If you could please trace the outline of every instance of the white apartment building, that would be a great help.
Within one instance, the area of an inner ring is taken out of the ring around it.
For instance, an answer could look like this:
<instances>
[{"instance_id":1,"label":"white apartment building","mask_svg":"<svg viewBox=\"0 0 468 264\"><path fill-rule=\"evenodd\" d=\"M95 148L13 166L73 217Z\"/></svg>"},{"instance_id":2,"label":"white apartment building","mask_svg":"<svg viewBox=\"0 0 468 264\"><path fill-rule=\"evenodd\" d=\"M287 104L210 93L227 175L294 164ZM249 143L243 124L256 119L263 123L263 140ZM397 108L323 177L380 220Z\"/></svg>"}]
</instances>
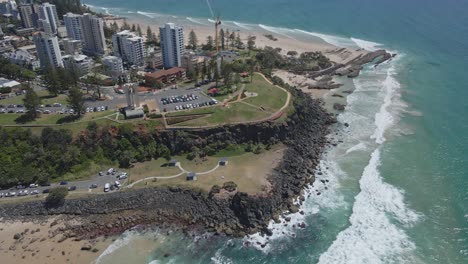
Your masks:
<instances>
[{"instance_id":1,"label":"white apartment building","mask_svg":"<svg viewBox=\"0 0 468 264\"><path fill-rule=\"evenodd\" d=\"M127 62L132 65L140 66L144 64L145 51L144 46L144 42L143 38L138 36L133 32L127 30L114 34L112 38L113 44L113 52L115 56L121 57L123 61Z\"/></svg>"},{"instance_id":2,"label":"white apartment building","mask_svg":"<svg viewBox=\"0 0 468 264\"><path fill-rule=\"evenodd\" d=\"M38 57L40 62L41 67L50 67L54 68L59 67L63 67L62 57L60 51L58 40L56 36L48 34L42 32L34 33L34 40L36 47Z\"/></svg>"},{"instance_id":3,"label":"white apartment building","mask_svg":"<svg viewBox=\"0 0 468 264\"><path fill-rule=\"evenodd\" d=\"M64 20L68 35L69 38L75 40L79 40L82 42L83 52L90 55L101 55L105 54L106 50L106 46L104 32L104 23L102 19L93 15L87 13L82 15L68 13L64 16Z\"/></svg>"},{"instance_id":4,"label":"white apartment building","mask_svg":"<svg viewBox=\"0 0 468 264\"><path fill-rule=\"evenodd\" d=\"M71 72L74 72L80 77L90 72L92 65L92 60L88 57L85 55L80 54L82 55L66 55L62 57L64 68Z\"/></svg>"},{"instance_id":5,"label":"white apartment building","mask_svg":"<svg viewBox=\"0 0 468 264\"><path fill-rule=\"evenodd\" d=\"M33 5L29 4L23 4L18 7L22 23L23 27L27 28L31 28L35 27L34 20L34 14L35 14L34 10Z\"/></svg>"},{"instance_id":6,"label":"white apartment building","mask_svg":"<svg viewBox=\"0 0 468 264\"><path fill-rule=\"evenodd\" d=\"M165 68L181 67L182 63L182 56L185 52L184 39L183 29L181 27L177 26L172 23L167 23L164 27L160 27L161 49L162 49L163 63Z\"/></svg>"},{"instance_id":7,"label":"white apartment building","mask_svg":"<svg viewBox=\"0 0 468 264\"><path fill-rule=\"evenodd\" d=\"M59 25L59 21L56 6L46 2L39 6L39 18L38 22L40 27L42 28L45 33L49 33L55 34L57 33L57 29Z\"/></svg>"}]
</instances>

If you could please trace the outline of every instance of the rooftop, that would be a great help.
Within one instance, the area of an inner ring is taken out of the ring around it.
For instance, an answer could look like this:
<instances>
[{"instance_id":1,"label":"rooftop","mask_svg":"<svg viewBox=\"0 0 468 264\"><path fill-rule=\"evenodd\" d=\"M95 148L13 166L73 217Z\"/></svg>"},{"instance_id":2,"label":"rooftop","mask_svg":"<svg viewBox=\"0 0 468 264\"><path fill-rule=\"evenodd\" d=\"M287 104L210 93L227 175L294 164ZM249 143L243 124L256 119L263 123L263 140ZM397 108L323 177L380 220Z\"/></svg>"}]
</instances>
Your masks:
<instances>
[{"instance_id":1,"label":"rooftop","mask_svg":"<svg viewBox=\"0 0 468 264\"><path fill-rule=\"evenodd\" d=\"M171 75L181 72L185 72L185 70L184 68L174 67L173 68L165 70L162 70L151 73L147 73L144 75L149 76L158 79L164 76Z\"/></svg>"}]
</instances>

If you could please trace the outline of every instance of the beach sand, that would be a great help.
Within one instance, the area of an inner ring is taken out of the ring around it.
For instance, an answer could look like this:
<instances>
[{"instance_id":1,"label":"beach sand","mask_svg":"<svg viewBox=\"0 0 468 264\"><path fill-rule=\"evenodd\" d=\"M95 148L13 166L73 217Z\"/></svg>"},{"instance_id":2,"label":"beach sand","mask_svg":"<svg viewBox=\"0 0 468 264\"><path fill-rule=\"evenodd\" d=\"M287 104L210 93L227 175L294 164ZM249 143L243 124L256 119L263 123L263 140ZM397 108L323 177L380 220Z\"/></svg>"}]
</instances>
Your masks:
<instances>
[{"instance_id":1,"label":"beach sand","mask_svg":"<svg viewBox=\"0 0 468 264\"><path fill-rule=\"evenodd\" d=\"M249 36L256 36L256 46L261 48L268 46L275 48L280 48L285 56L288 51L296 51L299 53L310 51L318 51L322 52L332 61L338 63L346 63L359 56L367 53L364 49L340 48L327 43L320 39L316 38L306 41L296 39L279 34L272 33L268 31L256 31L245 29L240 30L238 29L234 30L227 27L232 33L234 31L239 34L243 42L246 43ZM193 29L197 36L199 45L206 42L208 36L214 36L214 25L204 26L205 25L185 24L179 24L184 29L185 41L187 45L189 32ZM148 26L150 26L153 32L159 32L159 27L163 23L159 24L156 22L150 24L148 20L134 17L126 18L127 24L139 24L144 35ZM121 27L124 21L125 20L121 19L110 18L106 20L108 24L115 22ZM265 37L265 34L272 34L277 40L275 41ZM222 26L225 30L227 29Z\"/></svg>"},{"instance_id":2,"label":"beach sand","mask_svg":"<svg viewBox=\"0 0 468 264\"><path fill-rule=\"evenodd\" d=\"M12 263L17 264L26 264L75 263L92 263L113 240L101 238L91 241L74 241L74 238L63 239L60 229L63 225L63 221L59 217L51 218L46 221L25 222L17 221L10 222L8 221L2 222L0 229L0 263L4 264L8 264ZM91 246L91 250L81 250L81 246ZM15 234L21 234L19 239L14 238Z\"/></svg>"}]
</instances>

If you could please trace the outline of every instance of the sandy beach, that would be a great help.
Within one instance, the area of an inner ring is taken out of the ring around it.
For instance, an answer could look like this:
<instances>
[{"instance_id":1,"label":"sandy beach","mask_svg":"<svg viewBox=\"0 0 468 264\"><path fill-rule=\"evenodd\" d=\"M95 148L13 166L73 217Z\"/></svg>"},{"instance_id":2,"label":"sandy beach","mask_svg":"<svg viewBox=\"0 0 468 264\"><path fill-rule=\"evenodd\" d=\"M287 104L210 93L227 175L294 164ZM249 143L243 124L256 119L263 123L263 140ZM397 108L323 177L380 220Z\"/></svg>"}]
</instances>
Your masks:
<instances>
[{"instance_id":1,"label":"sandy beach","mask_svg":"<svg viewBox=\"0 0 468 264\"><path fill-rule=\"evenodd\" d=\"M28 264L73 263L92 263L112 241L112 239L99 238L91 241L84 241L86 240L77 241L72 238L64 238L60 229L64 226L63 221L59 218L55 217L44 221L25 222L17 221L9 222L11 221L2 222L0 229L0 259L2 264L8 264L12 263L19 264ZM88 247L90 250L82 250L82 247Z\"/></svg>"},{"instance_id":2,"label":"sandy beach","mask_svg":"<svg viewBox=\"0 0 468 264\"><path fill-rule=\"evenodd\" d=\"M222 28L227 29L231 32L235 32L239 34L243 42L246 43L249 36L256 36L256 46L261 48L267 46L275 48L280 48L285 56L288 51L296 51L299 53L310 51L319 51L324 53L332 61L336 63L346 63L359 56L367 53L364 49L340 48L332 45L318 38L314 38L314 40L304 41L285 36L280 34L276 34L268 31L256 31L245 29L235 29L221 26ZM188 34L192 29L197 35L199 45L206 42L208 36L214 36L214 25L179 24L184 28L185 42L188 43ZM135 25L139 24L144 35L148 26L150 26L153 32L159 32L159 27L164 23L155 21L156 22L150 24L148 20L141 18L129 17L125 19L129 25L135 24ZM115 22L120 26L124 23L124 19L117 19L110 17L106 20L108 24ZM275 41L265 37L265 34L272 34L277 40Z\"/></svg>"}]
</instances>

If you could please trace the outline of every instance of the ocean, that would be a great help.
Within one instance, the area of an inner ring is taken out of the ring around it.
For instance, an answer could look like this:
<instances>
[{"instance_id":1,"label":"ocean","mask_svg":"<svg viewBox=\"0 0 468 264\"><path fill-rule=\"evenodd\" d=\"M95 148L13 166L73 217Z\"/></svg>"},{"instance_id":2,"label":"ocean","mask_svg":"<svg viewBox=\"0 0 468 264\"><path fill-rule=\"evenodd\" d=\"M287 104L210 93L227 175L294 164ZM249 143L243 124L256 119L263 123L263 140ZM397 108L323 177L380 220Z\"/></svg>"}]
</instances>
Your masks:
<instances>
[{"instance_id":1,"label":"ocean","mask_svg":"<svg viewBox=\"0 0 468 264\"><path fill-rule=\"evenodd\" d=\"M376 68L366 67L359 78L342 80L346 88L355 90L348 96L346 109L338 118L340 123L350 123L349 129L337 124L335 137L344 142L326 150L320 165L325 173L317 178L330 180L325 186L319 180L307 190L306 200L302 208L306 213L291 216L294 223L306 223L306 229L295 229L272 223L274 234L264 249L255 243L267 239L256 235L242 239L188 237L176 232L169 234L156 230L144 232L128 231L119 238L98 258L98 263L468 263L468 73L468 2L461 0L380 0L330 0L326 1L310 0L212 0L214 13L220 13L225 24L236 28L261 29L292 37L305 38L309 35L338 46L364 48L370 50L384 48L399 54L395 59ZM212 17L205 0L84 0L98 10L114 14L151 19L163 19L198 24L209 24ZM243 246L246 241L253 242L251 247Z\"/></svg>"}]
</instances>

